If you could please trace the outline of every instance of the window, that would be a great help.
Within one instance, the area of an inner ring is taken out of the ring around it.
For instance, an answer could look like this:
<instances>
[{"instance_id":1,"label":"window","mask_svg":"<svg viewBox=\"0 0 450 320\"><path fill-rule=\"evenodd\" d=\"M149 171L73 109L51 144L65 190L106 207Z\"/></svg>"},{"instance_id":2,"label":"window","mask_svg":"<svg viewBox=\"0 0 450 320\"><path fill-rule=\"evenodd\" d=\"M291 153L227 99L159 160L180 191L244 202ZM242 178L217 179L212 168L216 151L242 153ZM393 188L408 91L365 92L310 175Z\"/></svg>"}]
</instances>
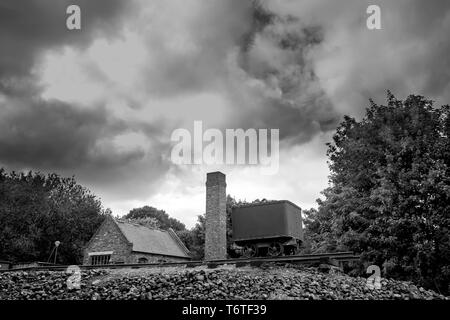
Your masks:
<instances>
[{"instance_id":1,"label":"window","mask_svg":"<svg viewBox=\"0 0 450 320\"><path fill-rule=\"evenodd\" d=\"M138 259L138 263L148 263L148 259L144 257L142 257Z\"/></svg>"},{"instance_id":2,"label":"window","mask_svg":"<svg viewBox=\"0 0 450 320\"><path fill-rule=\"evenodd\" d=\"M91 258L91 265L99 265L108 264L110 261L111 255L92 255Z\"/></svg>"}]
</instances>

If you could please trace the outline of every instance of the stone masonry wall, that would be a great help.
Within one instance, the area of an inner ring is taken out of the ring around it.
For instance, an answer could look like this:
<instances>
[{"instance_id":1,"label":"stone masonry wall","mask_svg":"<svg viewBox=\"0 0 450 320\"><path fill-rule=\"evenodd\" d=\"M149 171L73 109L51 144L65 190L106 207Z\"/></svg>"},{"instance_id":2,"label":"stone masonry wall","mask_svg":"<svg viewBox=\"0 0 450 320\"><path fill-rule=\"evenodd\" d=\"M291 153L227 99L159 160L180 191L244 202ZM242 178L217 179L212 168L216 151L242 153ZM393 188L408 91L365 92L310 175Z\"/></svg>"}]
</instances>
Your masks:
<instances>
[{"instance_id":1,"label":"stone masonry wall","mask_svg":"<svg viewBox=\"0 0 450 320\"><path fill-rule=\"evenodd\" d=\"M131 257L132 244L127 241L112 218L107 217L105 221L88 244L85 250L84 255L83 264L90 264L88 252L92 252L113 251L110 262L113 263L134 263L132 255Z\"/></svg>"},{"instance_id":2,"label":"stone masonry wall","mask_svg":"<svg viewBox=\"0 0 450 320\"><path fill-rule=\"evenodd\" d=\"M146 263L152 263L171 262L181 262L186 261L189 259L167 256L162 255L158 255L147 253L133 252L131 256L132 263L138 263L140 258L144 258L148 259Z\"/></svg>"},{"instance_id":3,"label":"stone masonry wall","mask_svg":"<svg viewBox=\"0 0 450 320\"><path fill-rule=\"evenodd\" d=\"M205 260L226 259L227 255L226 230L226 183L225 174L218 172L207 173L206 190L206 220L205 243Z\"/></svg>"}]
</instances>

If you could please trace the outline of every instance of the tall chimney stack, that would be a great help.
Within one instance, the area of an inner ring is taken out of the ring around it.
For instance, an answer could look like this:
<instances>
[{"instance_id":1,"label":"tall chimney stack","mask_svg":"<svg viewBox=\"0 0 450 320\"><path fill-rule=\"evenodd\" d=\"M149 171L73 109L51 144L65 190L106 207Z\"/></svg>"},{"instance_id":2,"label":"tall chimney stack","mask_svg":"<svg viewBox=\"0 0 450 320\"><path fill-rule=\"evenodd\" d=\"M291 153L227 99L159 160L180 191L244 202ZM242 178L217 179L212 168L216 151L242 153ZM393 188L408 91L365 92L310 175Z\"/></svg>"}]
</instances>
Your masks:
<instances>
[{"instance_id":1,"label":"tall chimney stack","mask_svg":"<svg viewBox=\"0 0 450 320\"><path fill-rule=\"evenodd\" d=\"M205 260L209 260L226 259L227 254L226 231L226 176L221 172L212 172L207 174L206 189L206 220L205 243Z\"/></svg>"}]
</instances>

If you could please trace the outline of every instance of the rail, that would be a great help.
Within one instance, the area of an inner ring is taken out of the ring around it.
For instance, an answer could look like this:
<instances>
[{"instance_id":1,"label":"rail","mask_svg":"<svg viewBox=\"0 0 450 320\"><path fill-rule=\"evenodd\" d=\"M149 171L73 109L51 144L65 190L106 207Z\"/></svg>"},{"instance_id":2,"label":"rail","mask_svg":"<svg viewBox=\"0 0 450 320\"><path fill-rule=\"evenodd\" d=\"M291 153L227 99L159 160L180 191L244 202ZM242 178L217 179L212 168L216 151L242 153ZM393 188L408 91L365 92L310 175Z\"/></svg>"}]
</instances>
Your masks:
<instances>
[{"instance_id":1,"label":"rail","mask_svg":"<svg viewBox=\"0 0 450 320\"><path fill-rule=\"evenodd\" d=\"M264 263L292 263L297 264L316 263L333 261L342 262L359 260L360 256L356 255L352 252L337 252L333 253L325 253L301 255L297 255L273 257L264 257L242 258L218 260L200 261L167 262L161 263L120 264L92 265L82 265L78 266L81 270L102 269L142 268L169 267L178 266L193 267L205 265L212 267L231 264L238 265L256 265ZM63 271L67 269L68 265L60 265L56 266L33 266L14 269L0 270L0 273L4 272L27 271Z\"/></svg>"}]
</instances>

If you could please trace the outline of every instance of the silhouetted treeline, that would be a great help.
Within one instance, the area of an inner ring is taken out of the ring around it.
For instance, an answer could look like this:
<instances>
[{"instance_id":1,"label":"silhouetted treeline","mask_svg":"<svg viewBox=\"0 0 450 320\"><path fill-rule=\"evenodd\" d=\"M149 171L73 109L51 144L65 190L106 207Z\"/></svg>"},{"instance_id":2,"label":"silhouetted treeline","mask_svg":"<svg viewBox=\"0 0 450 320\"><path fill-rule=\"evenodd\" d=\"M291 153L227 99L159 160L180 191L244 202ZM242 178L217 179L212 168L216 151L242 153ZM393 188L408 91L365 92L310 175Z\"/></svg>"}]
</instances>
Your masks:
<instances>
[{"instance_id":1,"label":"silhouetted treeline","mask_svg":"<svg viewBox=\"0 0 450 320\"><path fill-rule=\"evenodd\" d=\"M81 261L83 247L103 220L105 212L98 198L76 182L74 178L63 178L55 174L46 175L34 172L22 173L11 172L7 173L4 169L0 169L0 259L16 262L47 261L56 241L62 242L58 248L57 263L68 264L80 263Z\"/></svg>"}]
</instances>

